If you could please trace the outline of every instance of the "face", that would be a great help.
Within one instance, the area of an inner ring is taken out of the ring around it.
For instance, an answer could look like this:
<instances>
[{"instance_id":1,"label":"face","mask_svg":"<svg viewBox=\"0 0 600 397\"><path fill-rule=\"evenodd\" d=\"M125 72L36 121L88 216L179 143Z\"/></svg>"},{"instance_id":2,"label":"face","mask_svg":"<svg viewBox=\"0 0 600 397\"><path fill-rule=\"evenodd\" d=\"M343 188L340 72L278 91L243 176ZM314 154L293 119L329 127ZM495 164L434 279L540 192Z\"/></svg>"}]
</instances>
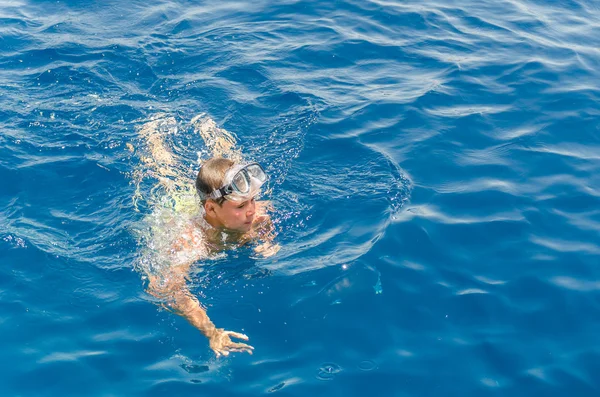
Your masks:
<instances>
[{"instance_id":1,"label":"face","mask_svg":"<svg viewBox=\"0 0 600 397\"><path fill-rule=\"evenodd\" d=\"M233 201L225 200L221 206L213 202L207 205L207 214L217 221L218 225L219 226L232 231L243 232L243 233L247 232L251 229L255 214L255 210L256 206L254 197L252 199L244 201Z\"/></svg>"}]
</instances>

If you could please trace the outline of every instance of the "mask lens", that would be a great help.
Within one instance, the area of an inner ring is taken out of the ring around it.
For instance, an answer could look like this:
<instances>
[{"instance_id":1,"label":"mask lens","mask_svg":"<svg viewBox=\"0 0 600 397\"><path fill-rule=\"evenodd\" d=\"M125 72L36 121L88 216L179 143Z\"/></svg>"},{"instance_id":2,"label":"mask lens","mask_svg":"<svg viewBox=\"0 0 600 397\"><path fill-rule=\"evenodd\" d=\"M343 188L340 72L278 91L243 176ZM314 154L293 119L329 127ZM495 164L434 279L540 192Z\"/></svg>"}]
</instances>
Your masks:
<instances>
[{"instance_id":1,"label":"mask lens","mask_svg":"<svg viewBox=\"0 0 600 397\"><path fill-rule=\"evenodd\" d=\"M232 184L237 191L241 193L247 193L249 190L249 186L248 181L243 172L238 172L234 177L232 181Z\"/></svg>"},{"instance_id":2,"label":"mask lens","mask_svg":"<svg viewBox=\"0 0 600 397\"><path fill-rule=\"evenodd\" d=\"M252 164L247 167L247 171L251 177L252 177L258 180L259 182L264 183L266 180L266 175L264 171L260 165L256 164Z\"/></svg>"}]
</instances>

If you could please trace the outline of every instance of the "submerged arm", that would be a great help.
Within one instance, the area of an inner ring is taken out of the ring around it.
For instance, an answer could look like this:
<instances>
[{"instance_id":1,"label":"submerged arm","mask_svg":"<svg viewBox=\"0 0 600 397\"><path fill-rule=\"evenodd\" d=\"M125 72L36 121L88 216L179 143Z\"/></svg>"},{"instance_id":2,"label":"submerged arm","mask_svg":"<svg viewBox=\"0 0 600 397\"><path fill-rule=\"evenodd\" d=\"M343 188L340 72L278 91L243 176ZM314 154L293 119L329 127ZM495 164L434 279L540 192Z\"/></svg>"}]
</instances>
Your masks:
<instances>
[{"instance_id":1,"label":"submerged arm","mask_svg":"<svg viewBox=\"0 0 600 397\"><path fill-rule=\"evenodd\" d=\"M148 288L148 292L159 299L162 303L163 307L180 315L187 319L190 323L200 330L209 340L210 346L217 356L223 355L227 355L231 352L247 352L251 354L253 347L243 343L233 342L230 337L241 338L239 339L248 340L247 336L243 334L218 328L212 323L205 310L191 293L187 285L186 278L187 273L183 267L177 267L166 277L151 276Z\"/></svg>"}]
</instances>

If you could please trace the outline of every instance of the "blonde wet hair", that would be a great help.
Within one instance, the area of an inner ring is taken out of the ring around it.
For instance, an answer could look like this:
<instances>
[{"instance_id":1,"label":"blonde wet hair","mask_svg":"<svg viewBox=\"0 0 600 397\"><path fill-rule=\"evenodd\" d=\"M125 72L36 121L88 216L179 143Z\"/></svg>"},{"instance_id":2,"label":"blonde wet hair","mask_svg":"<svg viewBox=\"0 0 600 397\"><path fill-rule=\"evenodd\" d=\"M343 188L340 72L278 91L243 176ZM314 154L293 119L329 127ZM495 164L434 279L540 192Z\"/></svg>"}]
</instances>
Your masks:
<instances>
[{"instance_id":1,"label":"blonde wet hair","mask_svg":"<svg viewBox=\"0 0 600 397\"><path fill-rule=\"evenodd\" d=\"M215 157L217 158L212 158L203 163L197 176L195 184L198 194L203 205L205 204L208 199L208 195L217 189L222 188L226 172L233 166L235 165L235 161L221 157ZM214 200L218 205L222 205L225 199L223 196L218 199Z\"/></svg>"}]
</instances>

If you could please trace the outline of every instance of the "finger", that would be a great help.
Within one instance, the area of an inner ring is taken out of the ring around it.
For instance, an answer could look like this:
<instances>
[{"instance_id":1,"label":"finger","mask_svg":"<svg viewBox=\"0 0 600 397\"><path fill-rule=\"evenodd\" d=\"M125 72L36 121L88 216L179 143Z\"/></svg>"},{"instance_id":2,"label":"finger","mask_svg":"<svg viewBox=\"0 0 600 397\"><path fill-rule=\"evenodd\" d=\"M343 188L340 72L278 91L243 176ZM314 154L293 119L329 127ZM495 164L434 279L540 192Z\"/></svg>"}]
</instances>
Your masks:
<instances>
[{"instance_id":1,"label":"finger","mask_svg":"<svg viewBox=\"0 0 600 397\"><path fill-rule=\"evenodd\" d=\"M247 348L235 348L231 347L233 348L229 348L229 351L233 353L238 352L246 352L250 354L252 354L253 353L251 349Z\"/></svg>"},{"instance_id":2,"label":"finger","mask_svg":"<svg viewBox=\"0 0 600 397\"><path fill-rule=\"evenodd\" d=\"M226 334L234 337L237 338L245 340L248 340L249 338L247 335L240 333L232 331L225 331Z\"/></svg>"},{"instance_id":3,"label":"finger","mask_svg":"<svg viewBox=\"0 0 600 397\"><path fill-rule=\"evenodd\" d=\"M231 343L226 346L227 351L246 351L251 353L253 349L255 348L251 346L246 344L240 343Z\"/></svg>"},{"instance_id":4,"label":"finger","mask_svg":"<svg viewBox=\"0 0 600 397\"><path fill-rule=\"evenodd\" d=\"M216 355L216 357L227 356L229 355L229 352L227 348L226 347L222 347L217 350L214 350Z\"/></svg>"},{"instance_id":5,"label":"finger","mask_svg":"<svg viewBox=\"0 0 600 397\"><path fill-rule=\"evenodd\" d=\"M240 333L232 331L225 331L226 334L234 337L237 338L245 340L249 340L249 338L247 335Z\"/></svg>"},{"instance_id":6,"label":"finger","mask_svg":"<svg viewBox=\"0 0 600 397\"><path fill-rule=\"evenodd\" d=\"M254 348L254 347L247 344L242 343L238 343L232 342L232 343L228 345L228 347L235 348L241 348L253 350Z\"/></svg>"}]
</instances>

